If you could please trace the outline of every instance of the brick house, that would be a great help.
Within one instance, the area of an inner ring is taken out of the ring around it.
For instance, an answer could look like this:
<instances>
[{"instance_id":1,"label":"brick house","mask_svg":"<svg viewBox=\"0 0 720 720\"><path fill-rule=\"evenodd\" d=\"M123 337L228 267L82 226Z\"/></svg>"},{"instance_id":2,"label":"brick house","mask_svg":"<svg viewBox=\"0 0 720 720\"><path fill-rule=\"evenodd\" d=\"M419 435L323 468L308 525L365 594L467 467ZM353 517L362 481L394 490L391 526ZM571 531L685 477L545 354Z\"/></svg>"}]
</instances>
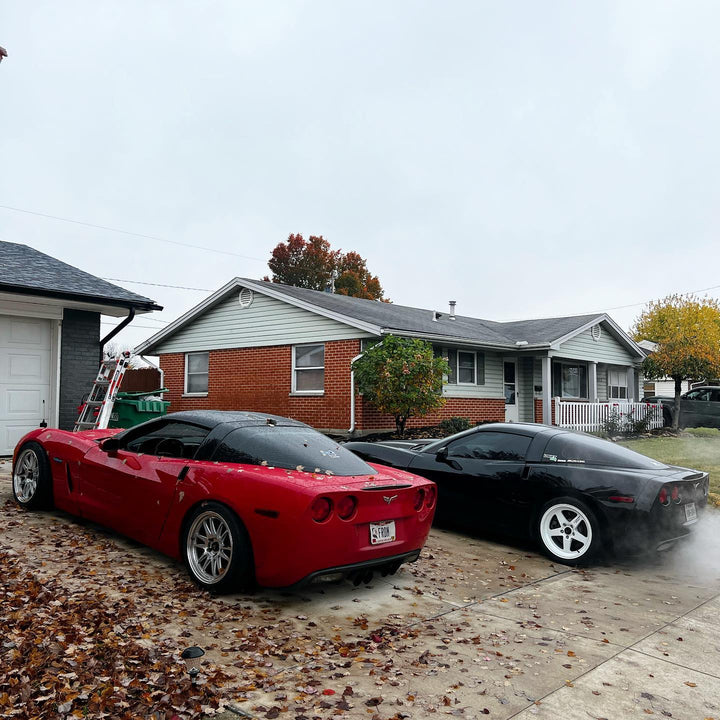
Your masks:
<instances>
[{"instance_id":1,"label":"brick house","mask_svg":"<svg viewBox=\"0 0 720 720\"><path fill-rule=\"evenodd\" d=\"M151 300L121 288L22 244L0 242L0 456L11 454L19 438L45 420L49 426L71 429L77 417L77 407L97 374L102 346L114 332L100 340L100 316L104 315L131 320L135 314L163 309Z\"/></svg>"},{"instance_id":2,"label":"brick house","mask_svg":"<svg viewBox=\"0 0 720 720\"><path fill-rule=\"evenodd\" d=\"M235 278L194 308L137 347L135 352L159 356L173 411L199 408L255 410L292 417L332 433L360 433L395 427L392 417L381 415L360 396L352 396L351 362L368 344L389 334L427 339L448 361L452 369L443 390L448 402L437 413L409 420L408 427L433 424L450 416L463 416L475 421L551 421L552 397L583 400L632 399L638 397L638 367L645 353L605 314L501 323L440 312L353 298L262 281Z\"/></svg>"}]
</instances>

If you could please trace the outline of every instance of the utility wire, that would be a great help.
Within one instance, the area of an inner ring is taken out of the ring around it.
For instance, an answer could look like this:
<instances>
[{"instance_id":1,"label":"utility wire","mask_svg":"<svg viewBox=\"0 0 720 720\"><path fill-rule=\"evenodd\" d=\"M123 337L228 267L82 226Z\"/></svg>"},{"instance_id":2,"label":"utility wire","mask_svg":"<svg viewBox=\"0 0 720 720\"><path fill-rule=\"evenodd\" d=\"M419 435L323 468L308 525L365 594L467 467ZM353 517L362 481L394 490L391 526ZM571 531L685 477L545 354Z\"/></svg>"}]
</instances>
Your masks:
<instances>
[{"instance_id":1,"label":"utility wire","mask_svg":"<svg viewBox=\"0 0 720 720\"><path fill-rule=\"evenodd\" d=\"M136 237L153 240L170 244L202 250L208 252L212 252L265 263L266 261L256 257L241 254L230 251L226 251L204 246L181 242L159 237L120 229L86 222L39 212L14 207L0 204L0 208L16 212L55 220L126 235Z\"/></svg>"},{"instance_id":2,"label":"utility wire","mask_svg":"<svg viewBox=\"0 0 720 720\"><path fill-rule=\"evenodd\" d=\"M108 281L121 282L125 283L145 285L178 289L207 292L213 292L208 289L174 285L142 281L130 280L114 278L101 278Z\"/></svg>"}]
</instances>

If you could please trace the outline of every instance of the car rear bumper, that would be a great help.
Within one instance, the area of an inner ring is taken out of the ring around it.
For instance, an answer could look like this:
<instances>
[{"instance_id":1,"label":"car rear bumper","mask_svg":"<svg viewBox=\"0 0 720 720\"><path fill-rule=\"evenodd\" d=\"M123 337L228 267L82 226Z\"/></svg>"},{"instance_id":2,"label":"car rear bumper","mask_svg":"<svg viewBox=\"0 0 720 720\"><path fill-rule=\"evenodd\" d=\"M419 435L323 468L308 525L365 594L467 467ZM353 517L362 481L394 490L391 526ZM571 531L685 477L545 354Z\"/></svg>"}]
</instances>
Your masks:
<instances>
[{"instance_id":1,"label":"car rear bumper","mask_svg":"<svg viewBox=\"0 0 720 720\"><path fill-rule=\"evenodd\" d=\"M405 553L368 560L356 563L323 569L311 573L289 587L297 588L312 584L327 582L335 582L344 579L351 579L356 585L362 582L369 582L375 572L379 572L382 576L394 574L402 564L409 562L415 562L419 557L421 550L417 549Z\"/></svg>"}]
</instances>

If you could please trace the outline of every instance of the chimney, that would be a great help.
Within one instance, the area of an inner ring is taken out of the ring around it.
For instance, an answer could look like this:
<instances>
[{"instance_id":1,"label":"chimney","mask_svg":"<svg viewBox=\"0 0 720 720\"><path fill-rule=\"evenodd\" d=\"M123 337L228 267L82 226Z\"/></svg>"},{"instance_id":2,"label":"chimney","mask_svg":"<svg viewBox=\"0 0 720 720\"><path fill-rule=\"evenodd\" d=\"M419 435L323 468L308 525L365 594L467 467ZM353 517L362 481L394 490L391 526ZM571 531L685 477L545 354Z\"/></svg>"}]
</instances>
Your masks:
<instances>
[{"instance_id":1,"label":"chimney","mask_svg":"<svg viewBox=\"0 0 720 720\"><path fill-rule=\"evenodd\" d=\"M449 319L451 320L455 320L456 318L455 313L456 301L454 300L450 300L449 303L450 310Z\"/></svg>"}]
</instances>

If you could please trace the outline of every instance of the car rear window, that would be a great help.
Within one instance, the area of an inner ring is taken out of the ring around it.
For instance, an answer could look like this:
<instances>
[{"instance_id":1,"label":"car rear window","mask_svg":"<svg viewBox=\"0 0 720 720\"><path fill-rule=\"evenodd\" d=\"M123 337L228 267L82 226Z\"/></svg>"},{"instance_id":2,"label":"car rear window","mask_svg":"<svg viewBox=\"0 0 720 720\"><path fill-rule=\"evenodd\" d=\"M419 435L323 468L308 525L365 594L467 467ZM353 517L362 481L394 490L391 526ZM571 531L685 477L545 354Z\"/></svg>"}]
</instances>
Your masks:
<instances>
[{"instance_id":1,"label":"car rear window","mask_svg":"<svg viewBox=\"0 0 720 720\"><path fill-rule=\"evenodd\" d=\"M666 466L659 462L609 441L587 435L571 433L561 433L551 438L546 447L543 456L544 461L572 464L586 464L628 468L633 469L658 469Z\"/></svg>"},{"instance_id":2,"label":"car rear window","mask_svg":"<svg viewBox=\"0 0 720 720\"><path fill-rule=\"evenodd\" d=\"M348 476L376 474L375 470L353 453L327 437L309 428L303 427L272 426L236 428L225 437L216 450L212 459L222 462L256 465L265 465L286 469L326 473L341 476Z\"/></svg>"}]
</instances>

